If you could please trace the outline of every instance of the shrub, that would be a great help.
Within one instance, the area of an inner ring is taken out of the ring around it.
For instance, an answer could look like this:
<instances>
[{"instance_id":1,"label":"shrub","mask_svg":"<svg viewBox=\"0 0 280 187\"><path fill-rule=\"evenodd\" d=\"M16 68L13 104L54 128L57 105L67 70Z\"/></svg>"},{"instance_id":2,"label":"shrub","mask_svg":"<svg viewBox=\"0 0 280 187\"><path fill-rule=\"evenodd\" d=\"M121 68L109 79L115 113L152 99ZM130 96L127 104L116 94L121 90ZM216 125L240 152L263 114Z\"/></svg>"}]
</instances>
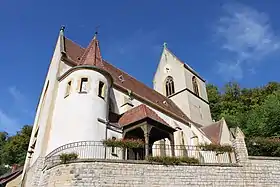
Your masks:
<instances>
[{"instance_id":1,"label":"shrub","mask_svg":"<svg viewBox=\"0 0 280 187\"><path fill-rule=\"evenodd\" d=\"M59 157L62 163L64 164L70 161L75 160L78 158L78 154L74 153L63 153L59 155Z\"/></svg>"},{"instance_id":2,"label":"shrub","mask_svg":"<svg viewBox=\"0 0 280 187\"><path fill-rule=\"evenodd\" d=\"M180 160L181 158L181 162L191 164L198 164L199 162L199 160L195 158L191 157L181 157Z\"/></svg>"},{"instance_id":3,"label":"shrub","mask_svg":"<svg viewBox=\"0 0 280 187\"><path fill-rule=\"evenodd\" d=\"M232 146L228 145L224 145L212 144L202 144L198 146L200 147L202 151L213 151L222 153L227 152L232 152L233 150Z\"/></svg>"},{"instance_id":4,"label":"shrub","mask_svg":"<svg viewBox=\"0 0 280 187\"><path fill-rule=\"evenodd\" d=\"M110 139L106 139L108 140L103 140L103 145L104 145L108 147L114 147L131 148L143 148L144 146L144 142L140 139L118 139L120 140L116 139L117 140Z\"/></svg>"},{"instance_id":5,"label":"shrub","mask_svg":"<svg viewBox=\"0 0 280 187\"><path fill-rule=\"evenodd\" d=\"M151 162L157 162L161 163L165 165L178 165L183 163L194 164L198 164L199 162L199 160L195 158L185 157L178 157L162 156L158 156L152 157L154 156L151 156L147 157L147 160Z\"/></svg>"},{"instance_id":6,"label":"shrub","mask_svg":"<svg viewBox=\"0 0 280 187\"><path fill-rule=\"evenodd\" d=\"M268 138L254 137L256 138L246 139L246 144L248 152L249 155L254 156L267 156L280 157L280 138Z\"/></svg>"}]
</instances>

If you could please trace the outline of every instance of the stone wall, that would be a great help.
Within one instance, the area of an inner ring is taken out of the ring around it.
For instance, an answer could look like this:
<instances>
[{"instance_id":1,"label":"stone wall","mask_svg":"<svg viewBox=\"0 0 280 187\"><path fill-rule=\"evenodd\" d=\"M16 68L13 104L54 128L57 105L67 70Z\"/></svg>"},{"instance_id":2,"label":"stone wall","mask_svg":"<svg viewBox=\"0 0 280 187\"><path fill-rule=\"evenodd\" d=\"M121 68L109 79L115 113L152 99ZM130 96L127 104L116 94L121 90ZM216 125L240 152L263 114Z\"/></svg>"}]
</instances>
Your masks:
<instances>
[{"instance_id":1,"label":"stone wall","mask_svg":"<svg viewBox=\"0 0 280 187\"><path fill-rule=\"evenodd\" d=\"M62 164L49 168L40 168L42 164L40 160L32 169L28 171L27 180L24 186L29 187L49 187L76 186L81 187L85 186L89 187L100 186L104 187L108 186L121 187L152 187L195 186L206 186L237 187L241 186L252 187L267 187L280 186L280 158L260 157L249 157L247 151L243 134L239 128L234 132L233 143L235 149L237 164L194 165L192 166L186 165L170 166L166 166L159 164L152 164L145 161L129 161L120 160L116 161L104 160L89 160L82 162L78 160L74 163Z\"/></svg>"},{"instance_id":2,"label":"stone wall","mask_svg":"<svg viewBox=\"0 0 280 187\"><path fill-rule=\"evenodd\" d=\"M134 163L97 162L74 163L67 165L60 165L45 171L41 186L44 187L50 186L54 187L63 186L100 186L131 187L135 186L140 187L151 187L196 186L219 186L223 187L242 186L250 187L261 186L270 187L275 186L279 186L280 182L280 160L270 160L251 159L243 166L215 166L211 165L197 166L167 166L154 164Z\"/></svg>"},{"instance_id":3,"label":"stone wall","mask_svg":"<svg viewBox=\"0 0 280 187\"><path fill-rule=\"evenodd\" d=\"M40 180L42 173L43 165L44 161L44 157L38 157L36 161L35 161L31 167L29 167L25 174L23 178L23 182L24 186L29 187L33 187L39 186Z\"/></svg>"}]
</instances>

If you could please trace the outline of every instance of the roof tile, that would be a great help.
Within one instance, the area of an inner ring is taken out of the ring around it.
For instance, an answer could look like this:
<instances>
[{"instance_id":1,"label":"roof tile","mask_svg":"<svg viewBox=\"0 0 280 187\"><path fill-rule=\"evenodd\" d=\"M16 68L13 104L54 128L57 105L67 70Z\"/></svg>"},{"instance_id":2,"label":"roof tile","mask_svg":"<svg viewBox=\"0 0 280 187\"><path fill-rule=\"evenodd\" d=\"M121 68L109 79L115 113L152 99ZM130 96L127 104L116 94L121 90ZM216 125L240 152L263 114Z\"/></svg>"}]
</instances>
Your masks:
<instances>
[{"instance_id":1,"label":"roof tile","mask_svg":"<svg viewBox=\"0 0 280 187\"><path fill-rule=\"evenodd\" d=\"M140 105L131 109L124 113L120 119L119 120L119 124L122 126L128 125L146 118L149 118L154 120L160 123L169 127L170 127L167 122L166 122L161 118L152 110L145 105L143 104Z\"/></svg>"},{"instance_id":2,"label":"roof tile","mask_svg":"<svg viewBox=\"0 0 280 187\"><path fill-rule=\"evenodd\" d=\"M212 143L219 144L220 144L221 133L222 133L223 120L221 120L219 121L214 123L208 126L201 128L201 129L205 134L212 142Z\"/></svg>"},{"instance_id":3,"label":"roof tile","mask_svg":"<svg viewBox=\"0 0 280 187\"><path fill-rule=\"evenodd\" d=\"M159 107L172 114L183 121L185 124L190 123L194 124L194 125L199 128L203 126L190 120L172 100L164 96L158 92L147 86L130 75L119 69L102 59L101 63L96 64L96 66L105 70L110 73L114 80L114 85L130 90L134 93L138 95L148 101L154 105ZM81 58L86 53L84 49L76 44L72 41L65 37L65 42L66 54L68 58L73 61L78 65L80 64ZM88 48L88 51L93 42L94 38ZM123 78L121 81L119 78L121 75ZM99 48L99 44L95 46Z\"/></svg>"}]
</instances>

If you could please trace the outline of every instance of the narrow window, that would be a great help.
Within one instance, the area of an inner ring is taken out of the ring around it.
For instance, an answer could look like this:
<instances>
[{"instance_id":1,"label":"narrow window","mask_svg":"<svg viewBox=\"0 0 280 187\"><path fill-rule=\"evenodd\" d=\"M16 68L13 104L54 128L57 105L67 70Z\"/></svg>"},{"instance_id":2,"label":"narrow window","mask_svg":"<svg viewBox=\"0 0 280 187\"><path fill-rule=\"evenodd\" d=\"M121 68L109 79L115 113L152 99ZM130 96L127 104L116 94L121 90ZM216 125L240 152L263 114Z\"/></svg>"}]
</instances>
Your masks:
<instances>
[{"instance_id":1,"label":"narrow window","mask_svg":"<svg viewBox=\"0 0 280 187\"><path fill-rule=\"evenodd\" d=\"M44 99L47 92L49 84L49 82L48 80L44 93L43 97Z\"/></svg>"},{"instance_id":2,"label":"narrow window","mask_svg":"<svg viewBox=\"0 0 280 187\"><path fill-rule=\"evenodd\" d=\"M98 96L102 98L103 100L105 97L105 92L106 88L105 84L101 81L99 81Z\"/></svg>"},{"instance_id":3,"label":"narrow window","mask_svg":"<svg viewBox=\"0 0 280 187\"><path fill-rule=\"evenodd\" d=\"M112 146L112 153L110 153L114 156L117 156L116 152L114 151L116 151L114 146ZM115 141L116 139L116 137L112 137L112 140Z\"/></svg>"},{"instance_id":4,"label":"narrow window","mask_svg":"<svg viewBox=\"0 0 280 187\"><path fill-rule=\"evenodd\" d=\"M197 80L195 76L193 76L192 81L194 94L197 96L199 96L199 92Z\"/></svg>"},{"instance_id":5,"label":"narrow window","mask_svg":"<svg viewBox=\"0 0 280 187\"><path fill-rule=\"evenodd\" d=\"M39 128L38 128L35 133L34 137L37 138L39 130Z\"/></svg>"},{"instance_id":6,"label":"narrow window","mask_svg":"<svg viewBox=\"0 0 280 187\"><path fill-rule=\"evenodd\" d=\"M174 82L172 77L168 76L165 82L165 86L166 96L169 96L175 93Z\"/></svg>"},{"instance_id":7,"label":"narrow window","mask_svg":"<svg viewBox=\"0 0 280 187\"><path fill-rule=\"evenodd\" d=\"M66 97L70 94L71 86L71 82L70 80L67 84L65 96Z\"/></svg>"},{"instance_id":8,"label":"narrow window","mask_svg":"<svg viewBox=\"0 0 280 187\"><path fill-rule=\"evenodd\" d=\"M87 90L88 78L82 78L81 80L80 89L80 93L87 93Z\"/></svg>"}]
</instances>

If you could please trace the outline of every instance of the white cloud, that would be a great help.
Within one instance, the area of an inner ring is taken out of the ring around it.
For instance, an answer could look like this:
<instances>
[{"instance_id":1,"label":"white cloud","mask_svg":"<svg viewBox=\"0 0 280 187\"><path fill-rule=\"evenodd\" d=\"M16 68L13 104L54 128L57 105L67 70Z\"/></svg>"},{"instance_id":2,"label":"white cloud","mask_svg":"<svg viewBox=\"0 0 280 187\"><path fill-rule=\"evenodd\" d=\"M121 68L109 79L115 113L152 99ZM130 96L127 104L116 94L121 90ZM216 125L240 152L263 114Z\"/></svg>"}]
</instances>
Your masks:
<instances>
[{"instance_id":1,"label":"white cloud","mask_svg":"<svg viewBox=\"0 0 280 187\"><path fill-rule=\"evenodd\" d=\"M12 99L12 103L8 106L4 107L5 106L0 106L0 131L5 131L9 133L9 134L13 134L17 132L16 131L20 130L21 126L24 125L23 118L26 118L26 116L30 116L29 117L33 116L33 112L31 112L30 107L28 100L24 94L15 86L11 86L7 88L7 91Z\"/></svg>"},{"instance_id":2,"label":"white cloud","mask_svg":"<svg viewBox=\"0 0 280 187\"><path fill-rule=\"evenodd\" d=\"M219 68L219 72L232 78L239 79L243 78L243 71L246 70L251 71L259 62L263 61L266 57L274 52L279 49L280 41L274 33L271 27L268 16L264 13L258 11L252 8L238 4L229 4L224 6L225 14L219 19L218 24L215 31L221 42L221 49L229 53L232 58L218 63Z\"/></svg>"},{"instance_id":3,"label":"white cloud","mask_svg":"<svg viewBox=\"0 0 280 187\"><path fill-rule=\"evenodd\" d=\"M21 93L22 92L18 90L15 86L12 86L8 88L8 91L15 101L15 102L19 102L21 103L25 102L25 96Z\"/></svg>"},{"instance_id":4,"label":"white cloud","mask_svg":"<svg viewBox=\"0 0 280 187\"><path fill-rule=\"evenodd\" d=\"M10 86L8 89L9 94L10 94L13 99L14 103L19 110L24 113L29 115L33 115L34 114L30 111L29 107L28 100L22 92L15 86Z\"/></svg>"},{"instance_id":5,"label":"white cloud","mask_svg":"<svg viewBox=\"0 0 280 187\"><path fill-rule=\"evenodd\" d=\"M3 130L9 133L10 134L14 134L18 129L19 131L19 125L18 121L14 118L10 116L2 110L0 108L0 125L1 131Z\"/></svg>"}]
</instances>

